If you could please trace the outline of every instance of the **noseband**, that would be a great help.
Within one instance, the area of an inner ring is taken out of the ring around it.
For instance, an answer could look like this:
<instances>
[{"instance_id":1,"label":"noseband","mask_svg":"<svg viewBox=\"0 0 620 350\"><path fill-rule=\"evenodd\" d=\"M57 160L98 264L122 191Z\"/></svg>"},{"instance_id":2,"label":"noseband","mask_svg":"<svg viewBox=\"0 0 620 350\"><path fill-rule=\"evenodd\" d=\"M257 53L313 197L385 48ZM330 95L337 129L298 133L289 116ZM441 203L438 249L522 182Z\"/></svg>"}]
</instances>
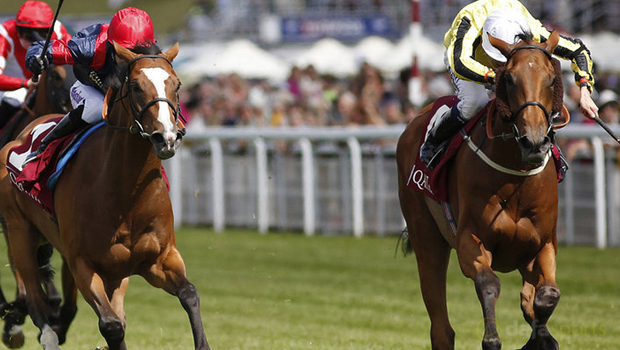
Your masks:
<instances>
[{"instance_id":1,"label":"noseband","mask_svg":"<svg viewBox=\"0 0 620 350\"><path fill-rule=\"evenodd\" d=\"M171 66L173 65L167 58L159 55L139 55L127 63L127 74L125 77L123 84L126 89L126 94L116 99L115 102L128 98L134 125L127 127L116 126L110 125L106 120L106 125L115 129L128 131L133 134L138 134L147 140L153 135L146 132L140 121L141 121L144 113L152 106L159 102L164 102L168 104L173 111L175 122L176 124L180 115L180 109L178 103L176 106L173 102L166 98L160 97L152 99L139 110L133 102L135 100L133 96L131 87L129 85L129 76L131 72L130 68L132 64L141 59L147 58L158 59L163 59Z\"/></svg>"},{"instance_id":2,"label":"noseband","mask_svg":"<svg viewBox=\"0 0 620 350\"><path fill-rule=\"evenodd\" d=\"M550 113L542 103L538 101L527 101L519 106L516 110L512 112L508 120L512 127L513 132L508 134L504 133L498 136L493 136L490 129L491 124L487 122L487 136L491 139L499 139L506 140L513 138L518 140L523 137L520 134L515 122L516 118L522 111L528 107L533 106L540 108L544 114L548 124L547 135L550 139L553 127L553 120L561 113L558 111L553 111ZM542 51L547 57L551 61L553 58L550 52L540 46L532 45L525 45L514 48L511 52L506 63L512 58L516 51L528 49L534 49ZM495 110L490 110L489 118L494 111ZM557 76L556 79L560 79Z\"/></svg>"}]
</instances>

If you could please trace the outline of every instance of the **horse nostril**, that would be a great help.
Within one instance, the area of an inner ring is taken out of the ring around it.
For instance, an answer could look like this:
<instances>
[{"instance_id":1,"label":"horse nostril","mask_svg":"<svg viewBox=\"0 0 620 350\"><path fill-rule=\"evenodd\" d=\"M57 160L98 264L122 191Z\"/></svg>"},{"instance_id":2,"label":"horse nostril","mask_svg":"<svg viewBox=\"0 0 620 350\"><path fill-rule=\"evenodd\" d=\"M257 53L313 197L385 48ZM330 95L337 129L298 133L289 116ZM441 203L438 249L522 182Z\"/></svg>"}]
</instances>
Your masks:
<instances>
[{"instance_id":1,"label":"horse nostril","mask_svg":"<svg viewBox=\"0 0 620 350\"><path fill-rule=\"evenodd\" d=\"M164 143L164 138L163 134L159 133L153 133L151 136L152 141L154 144L158 144L160 145Z\"/></svg>"},{"instance_id":2,"label":"horse nostril","mask_svg":"<svg viewBox=\"0 0 620 350\"><path fill-rule=\"evenodd\" d=\"M521 148L525 150L532 150L533 148L533 144L529 138L524 136L519 138L518 142Z\"/></svg>"}]
</instances>

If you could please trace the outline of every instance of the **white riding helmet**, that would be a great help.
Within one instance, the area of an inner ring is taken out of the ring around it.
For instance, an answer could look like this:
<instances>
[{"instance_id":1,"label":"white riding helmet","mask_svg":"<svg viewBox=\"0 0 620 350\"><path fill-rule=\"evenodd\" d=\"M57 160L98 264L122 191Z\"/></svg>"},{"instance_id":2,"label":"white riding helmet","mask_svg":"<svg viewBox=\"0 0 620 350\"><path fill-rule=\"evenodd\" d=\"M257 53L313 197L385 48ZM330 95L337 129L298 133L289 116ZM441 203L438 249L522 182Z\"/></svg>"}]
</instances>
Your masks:
<instances>
[{"instance_id":1,"label":"white riding helmet","mask_svg":"<svg viewBox=\"0 0 620 350\"><path fill-rule=\"evenodd\" d=\"M520 41L516 35L530 31L528 22L525 16L521 13L517 11L509 9L496 9L487 18L484 23L482 33L482 46L487 55L493 59L500 62L506 62L506 57L496 48L492 46L489 39L489 35L501 40L509 44L514 44Z\"/></svg>"}]
</instances>

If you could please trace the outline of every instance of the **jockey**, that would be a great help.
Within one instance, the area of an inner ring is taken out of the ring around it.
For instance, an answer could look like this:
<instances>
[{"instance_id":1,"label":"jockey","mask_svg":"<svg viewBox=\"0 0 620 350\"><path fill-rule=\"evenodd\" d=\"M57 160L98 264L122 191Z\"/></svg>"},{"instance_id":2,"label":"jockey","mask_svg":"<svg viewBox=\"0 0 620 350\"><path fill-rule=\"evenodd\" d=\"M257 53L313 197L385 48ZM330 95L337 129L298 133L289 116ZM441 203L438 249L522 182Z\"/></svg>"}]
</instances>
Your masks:
<instances>
[{"instance_id":1,"label":"jockey","mask_svg":"<svg viewBox=\"0 0 620 350\"><path fill-rule=\"evenodd\" d=\"M46 52L42 56L43 42L36 42L29 48L26 59L26 67L37 75L47 68L48 62L55 64L70 64L74 66L74 70L77 80L70 90L70 97L74 110L68 113L42 141L42 145L25 159L26 163L38 156L47 146L50 142L70 134L89 124L95 124L103 119L102 110L106 89L104 85L108 78L114 74L116 65L113 41L128 49L133 49L139 45L155 44L153 24L150 17L145 11L131 7L119 10L114 16L109 24L100 24L92 25L80 31L67 43L60 41L53 41Z\"/></svg>"},{"instance_id":2,"label":"jockey","mask_svg":"<svg viewBox=\"0 0 620 350\"><path fill-rule=\"evenodd\" d=\"M431 128L424 143L420 149L420 158L430 169L435 166L440 157L435 157L442 152L453 135L469 120L479 113L487 104L489 100L485 85L493 86L495 77L495 70L506 63L506 59L489 41L489 35L513 45L520 40L517 35L529 30L537 42L545 42L551 33L517 0L478 0L464 7L457 15L444 38L445 51L444 61L450 74L459 102L442 116ZM574 73L576 83L580 88L580 108L583 115L589 118L597 117L598 108L591 98L594 81L590 53L582 41L561 35L553 54L572 61L571 67ZM563 173L568 168L563 158Z\"/></svg>"},{"instance_id":3,"label":"jockey","mask_svg":"<svg viewBox=\"0 0 620 350\"><path fill-rule=\"evenodd\" d=\"M19 9L15 18L6 21L0 25L0 129L15 114L25 99L28 88L37 85L32 80L33 73L26 69L25 62L26 51L34 41L45 40L54 18L54 13L47 3L39 1L25 1ZM72 38L68 31L58 20L54 26L52 38L65 42Z\"/></svg>"}]
</instances>

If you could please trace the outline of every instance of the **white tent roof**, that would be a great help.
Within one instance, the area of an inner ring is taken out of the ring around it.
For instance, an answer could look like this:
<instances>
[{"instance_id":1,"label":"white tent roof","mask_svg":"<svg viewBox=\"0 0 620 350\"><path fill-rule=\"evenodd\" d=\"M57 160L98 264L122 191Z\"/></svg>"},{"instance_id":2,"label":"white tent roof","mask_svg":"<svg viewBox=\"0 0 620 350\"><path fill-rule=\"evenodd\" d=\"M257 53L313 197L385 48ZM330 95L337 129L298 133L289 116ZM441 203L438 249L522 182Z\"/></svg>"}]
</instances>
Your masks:
<instances>
[{"instance_id":1,"label":"white tent roof","mask_svg":"<svg viewBox=\"0 0 620 350\"><path fill-rule=\"evenodd\" d=\"M394 51L395 47L391 41L385 38L376 36L371 36L363 39L355 45L354 52L359 62L365 61L374 66L380 66L386 56L390 55Z\"/></svg>"},{"instance_id":2,"label":"white tent roof","mask_svg":"<svg viewBox=\"0 0 620 350\"><path fill-rule=\"evenodd\" d=\"M413 57L413 51L412 42L408 36L399 41L391 52L386 53L377 65L382 71L394 73L411 66ZM418 52L418 67L422 69L429 69L435 71L440 71L446 69L443 60L445 50L442 44L431 40L425 37L421 37L420 41L416 43Z\"/></svg>"},{"instance_id":3,"label":"white tent roof","mask_svg":"<svg viewBox=\"0 0 620 350\"><path fill-rule=\"evenodd\" d=\"M183 65L179 70L180 74L197 75L212 75L236 73L245 78L263 78L278 81L284 81L289 74L290 64L282 60L262 49L248 40L241 39L230 42L222 48L205 46L202 51L197 51L193 59L189 62Z\"/></svg>"},{"instance_id":4,"label":"white tent roof","mask_svg":"<svg viewBox=\"0 0 620 350\"><path fill-rule=\"evenodd\" d=\"M318 73L323 74L332 74L339 77L344 77L358 73L358 65L353 50L335 39L329 38L319 40L308 49L302 52L299 56L295 58L294 63L302 68L312 64Z\"/></svg>"}]
</instances>

